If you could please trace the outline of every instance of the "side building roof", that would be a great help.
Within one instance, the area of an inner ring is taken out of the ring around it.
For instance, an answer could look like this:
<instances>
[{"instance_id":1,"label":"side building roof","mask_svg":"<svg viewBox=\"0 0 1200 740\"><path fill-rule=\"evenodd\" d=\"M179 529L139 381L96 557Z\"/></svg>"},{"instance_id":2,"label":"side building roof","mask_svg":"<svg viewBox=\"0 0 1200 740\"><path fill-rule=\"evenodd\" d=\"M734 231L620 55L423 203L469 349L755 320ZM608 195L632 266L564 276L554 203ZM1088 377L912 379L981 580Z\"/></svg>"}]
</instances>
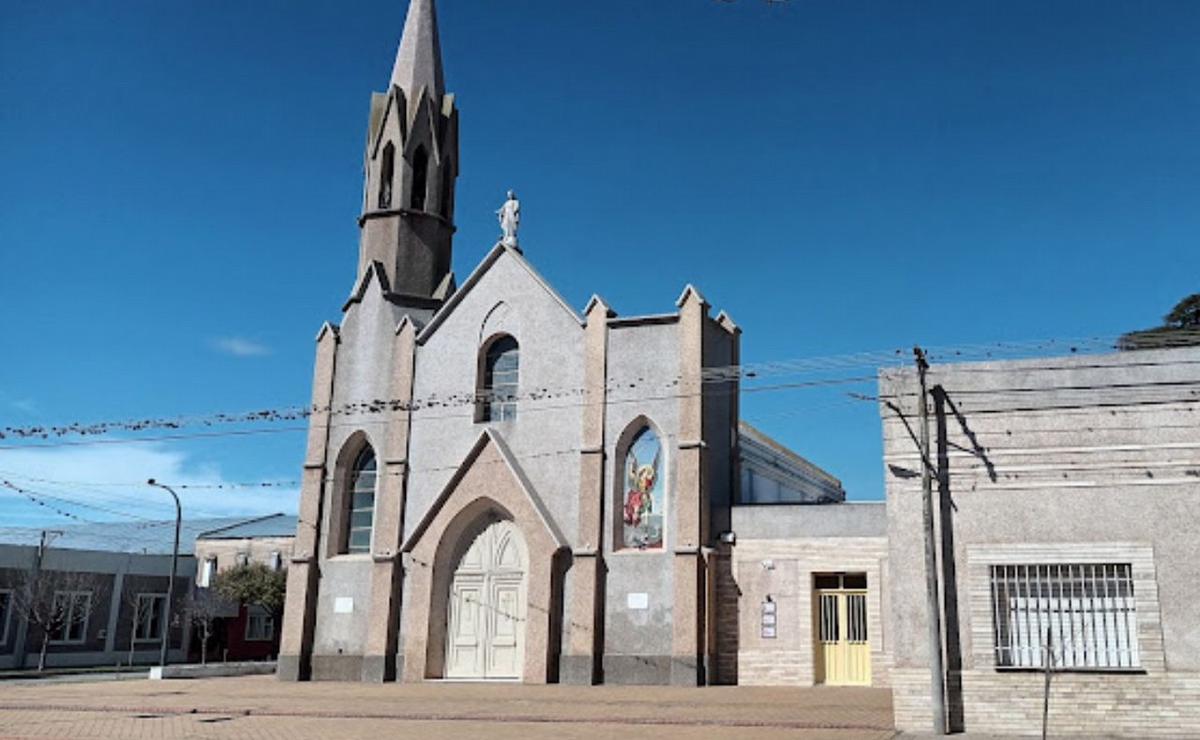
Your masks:
<instances>
[{"instance_id":1,"label":"side building roof","mask_svg":"<svg viewBox=\"0 0 1200 740\"><path fill-rule=\"evenodd\" d=\"M293 515L277 513L201 533L197 538L206 540L215 539L245 539L295 537L299 517Z\"/></svg>"},{"instance_id":2,"label":"side building roof","mask_svg":"<svg viewBox=\"0 0 1200 740\"><path fill-rule=\"evenodd\" d=\"M769 468L772 476L789 483L793 483L805 490L814 489L829 497L839 500L846 498L841 481L834 476L745 421L739 421L739 437L740 463L757 463L759 468Z\"/></svg>"},{"instance_id":3,"label":"side building roof","mask_svg":"<svg viewBox=\"0 0 1200 740\"><path fill-rule=\"evenodd\" d=\"M50 549L67 550L82 550L138 554L167 555L173 553L175 520L127 522L105 522L49 527L0 527L0 544L38 546L43 531L55 532L48 545ZM183 519L180 529L179 552L182 556L194 554L195 540L206 532L228 528L260 519L260 517L230 517Z\"/></svg>"}]
</instances>

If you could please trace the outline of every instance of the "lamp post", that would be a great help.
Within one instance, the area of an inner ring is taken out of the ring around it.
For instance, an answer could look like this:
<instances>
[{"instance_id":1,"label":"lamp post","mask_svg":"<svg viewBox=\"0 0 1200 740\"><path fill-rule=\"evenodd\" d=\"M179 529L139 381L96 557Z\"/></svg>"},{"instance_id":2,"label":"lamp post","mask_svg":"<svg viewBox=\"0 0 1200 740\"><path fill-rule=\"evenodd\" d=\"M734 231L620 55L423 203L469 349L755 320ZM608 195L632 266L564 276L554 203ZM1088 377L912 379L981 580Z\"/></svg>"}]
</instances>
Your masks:
<instances>
[{"instance_id":1,"label":"lamp post","mask_svg":"<svg viewBox=\"0 0 1200 740\"><path fill-rule=\"evenodd\" d=\"M169 637L173 604L174 588L174 582L176 577L181 521L181 508L179 499L175 491L167 485L159 483L153 478L147 481L148 485L166 490L172 495L176 510L173 551L166 600L166 608L160 652L160 668L167 665Z\"/></svg>"}]
</instances>

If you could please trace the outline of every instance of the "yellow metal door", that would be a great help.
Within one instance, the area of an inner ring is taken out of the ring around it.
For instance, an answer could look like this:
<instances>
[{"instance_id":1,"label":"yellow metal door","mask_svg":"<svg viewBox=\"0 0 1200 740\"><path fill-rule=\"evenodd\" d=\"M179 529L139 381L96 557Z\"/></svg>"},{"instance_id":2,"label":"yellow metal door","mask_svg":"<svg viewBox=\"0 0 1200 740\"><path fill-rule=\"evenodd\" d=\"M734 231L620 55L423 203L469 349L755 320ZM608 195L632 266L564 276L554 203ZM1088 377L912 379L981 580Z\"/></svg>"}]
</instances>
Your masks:
<instances>
[{"instance_id":1,"label":"yellow metal door","mask_svg":"<svg viewBox=\"0 0 1200 740\"><path fill-rule=\"evenodd\" d=\"M866 591L837 589L831 590L822 589L815 592L817 649L815 653L817 682L829 685L871 685L870 647L867 626Z\"/></svg>"}]
</instances>

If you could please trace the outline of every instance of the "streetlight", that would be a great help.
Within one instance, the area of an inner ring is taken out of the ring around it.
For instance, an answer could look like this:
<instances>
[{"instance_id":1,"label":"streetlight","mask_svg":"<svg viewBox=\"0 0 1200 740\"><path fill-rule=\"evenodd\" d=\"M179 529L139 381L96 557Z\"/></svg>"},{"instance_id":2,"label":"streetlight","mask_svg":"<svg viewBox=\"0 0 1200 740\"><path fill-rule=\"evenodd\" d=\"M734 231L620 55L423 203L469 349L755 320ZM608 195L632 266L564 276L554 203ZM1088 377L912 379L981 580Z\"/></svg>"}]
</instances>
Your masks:
<instances>
[{"instance_id":1,"label":"streetlight","mask_svg":"<svg viewBox=\"0 0 1200 740\"><path fill-rule=\"evenodd\" d=\"M181 510L179 498L174 490L165 484L158 483L155 479L151 478L146 483L151 486L163 489L170 493L174 500L176 511L174 538L174 543L166 601L166 609L160 653L160 668L165 667L167 663L169 636L173 603L174 583L176 576L181 520Z\"/></svg>"}]
</instances>

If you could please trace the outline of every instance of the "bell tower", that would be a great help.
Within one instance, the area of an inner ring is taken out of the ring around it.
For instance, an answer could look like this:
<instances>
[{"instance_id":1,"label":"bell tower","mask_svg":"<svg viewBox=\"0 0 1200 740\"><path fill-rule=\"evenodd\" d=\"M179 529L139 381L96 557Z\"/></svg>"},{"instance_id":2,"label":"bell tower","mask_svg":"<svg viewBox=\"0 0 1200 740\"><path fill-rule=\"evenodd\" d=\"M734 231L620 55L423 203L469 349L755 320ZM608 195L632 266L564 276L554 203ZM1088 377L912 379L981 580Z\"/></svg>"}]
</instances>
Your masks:
<instances>
[{"instance_id":1,"label":"bell tower","mask_svg":"<svg viewBox=\"0 0 1200 740\"><path fill-rule=\"evenodd\" d=\"M359 220L361 234L357 275L360 279L370 264L380 262L392 300L407 305L431 307L445 299L454 289L450 268L454 228L454 197L458 166L458 113L453 95L445 93L436 12L433 0L410 0L406 21L387 92L372 94L364 168L365 177L362 210Z\"/></svg>"}]
</instances>

